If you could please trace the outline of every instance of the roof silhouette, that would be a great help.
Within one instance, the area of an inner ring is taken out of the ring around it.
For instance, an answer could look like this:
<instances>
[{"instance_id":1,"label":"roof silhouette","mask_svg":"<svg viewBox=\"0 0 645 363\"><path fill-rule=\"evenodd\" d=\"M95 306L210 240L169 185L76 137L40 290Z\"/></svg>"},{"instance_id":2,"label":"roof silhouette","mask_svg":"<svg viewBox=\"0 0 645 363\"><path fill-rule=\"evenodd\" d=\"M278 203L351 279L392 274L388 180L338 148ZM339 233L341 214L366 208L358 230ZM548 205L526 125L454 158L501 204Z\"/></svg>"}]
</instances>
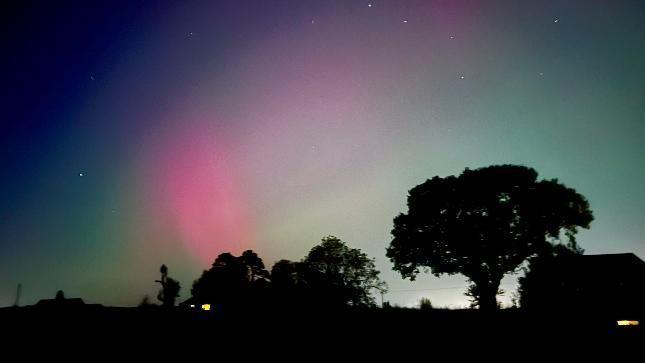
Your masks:
<instances>
[{"instance_id":1,"label":"roof silhouette","mask_svg":"<svg viewBox=\"0 0 645 363\"><path fill-rule=\"evenodd\" d=\"M606 280L619 278L624 279L633 277L642 279L645 274L645 262L633 253L620 253L618 254L580 255L563 257L562 262L557 268L563 273L570 275L577 275L591 277L605 276L601 279Z\"/></svg>"}]
</instances>

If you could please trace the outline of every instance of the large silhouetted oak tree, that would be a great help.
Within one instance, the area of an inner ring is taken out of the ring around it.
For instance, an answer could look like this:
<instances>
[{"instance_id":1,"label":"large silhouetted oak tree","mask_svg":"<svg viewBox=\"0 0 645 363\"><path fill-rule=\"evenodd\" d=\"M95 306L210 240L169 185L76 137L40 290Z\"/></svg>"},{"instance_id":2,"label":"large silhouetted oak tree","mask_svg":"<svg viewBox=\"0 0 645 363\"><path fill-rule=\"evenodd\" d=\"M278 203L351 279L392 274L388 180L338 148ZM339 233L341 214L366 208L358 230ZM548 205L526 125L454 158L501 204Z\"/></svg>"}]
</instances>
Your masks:
<instances>
[{"instance_id":1,"label":"large silhouetted oak tree","mask_svg":"<svg viewBox=\"0 0 645 363\"><path fill-rule=\"evenodd\" d=\"M588 228L593 217L586 199L574 190L563 185L556 180L538 180L536 170L527 167L512 165L496 165L473 170L466 169L460 176L435 177L411 189L408 196L408 212L394 218L393 238L387 250L387 255L404 278L414 279L421 269L429 269L435 276L461 274L467 277L472 284L468 291L480 309L490 311L496 309L500 282L505 274L516 271L526 259L539 253L553 243L559 243L563 234L563 242L572 249L577 249L575 237L579 227Z\"/></svg>"}]
</instances>

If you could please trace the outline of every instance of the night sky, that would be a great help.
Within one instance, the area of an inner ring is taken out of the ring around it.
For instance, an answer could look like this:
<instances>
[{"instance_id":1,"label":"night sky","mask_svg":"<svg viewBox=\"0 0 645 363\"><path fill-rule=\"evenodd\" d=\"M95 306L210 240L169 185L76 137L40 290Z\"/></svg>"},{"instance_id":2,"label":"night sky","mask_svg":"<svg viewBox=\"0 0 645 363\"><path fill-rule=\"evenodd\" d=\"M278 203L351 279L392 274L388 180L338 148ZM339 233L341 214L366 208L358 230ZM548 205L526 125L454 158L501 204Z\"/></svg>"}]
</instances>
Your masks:
<instances>
[{"instance_id":1,"label":"night sky","mask_svg":"<svg viewBox=\"0 0 645 363\"><path fill-rule=\"evenodd\" d=\"M109 305L137 305L145 294L156 297L159 266L164 262L182 284L181 299L188 297L192 282L222 252L255 249L269 267L280 258L299 260L326 235L333 234L374 257L391 291L384 298L399 305L414 305L424 295L440 306L466 306L463 277L422 277L413 283L400 279L385 256L394 216L405 210L407 190L433 176L457 174L464 169L508 162L534 167L543 178L557 178L588 198L596 218L590 230L579 233L579 244L589 253L632 252L645 257L645 1L628 1L474 1L303 1L201 1L82 1L4 2L0 11L2 46L0 116L0 306L13 304L17 283L23 283L22 304L30 304L64 289L66 295ZM512 292L514 277L509 277L502 287Z\"/></svg>"}]
</instances>

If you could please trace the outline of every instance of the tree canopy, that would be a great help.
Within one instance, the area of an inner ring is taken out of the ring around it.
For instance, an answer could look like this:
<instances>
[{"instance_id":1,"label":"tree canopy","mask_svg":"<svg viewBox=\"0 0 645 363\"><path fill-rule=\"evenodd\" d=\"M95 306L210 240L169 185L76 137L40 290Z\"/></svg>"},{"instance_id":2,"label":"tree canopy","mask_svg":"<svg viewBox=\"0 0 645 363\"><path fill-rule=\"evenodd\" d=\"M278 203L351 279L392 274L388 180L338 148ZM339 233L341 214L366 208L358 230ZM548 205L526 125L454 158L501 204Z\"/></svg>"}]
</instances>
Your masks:
<instances>
[{"instance_id":1,"label":"tree canopy","mask_svg":"<svg viewBox=\"0 0 645 363\"><path fill-rule=\"evenodd\" d=\"M374 299L371 294L372 290L385 291L387 285L378 278L379 272L375 267L374 261L359 249L348 247L345 242L333 236L328 236L323 238L321 243L311 249L309 253L303 260L303 279L309 288L320 293L320 297L328 304L332 305L353 306L365 306L374 305Z\"/></svg>"},{"instance_id":2,"label":"tree canopy","mask_svg":"<svg viewBox=\"0 0 645 363\"><path fill-rule=\"evenodd\" d=\"M218 256L210 269L203 272L200 278L195 281L192 288L193 299L198 303L215 303L226 309L236 309L248 307L252 304L256 309L260 306L290 309L320 307L331 309L349 306L366 306L375 304L371 294L373 289L384 291L385 285L379 278L373 260L359 249L350 248L341 240L331 235L322 239L321 244L313 247L307 256L299 262L280 260L275 263L270 274L265 268L263 261L255 252L248 250L237 256L225 252Z\"/></svg>"},{"instance_id":3,"label":"tree canopy","mask_svg":"<svg viewBox=\"0 0 645 363\"><path fill-rule=\"evenodd\" d=\"M229 253L223 253L218 256L210 269L203 272L200 278L195 281L191 291L194 298L199 302L217 303L229 307L238 307L254 300L256 293L268 284L269 274L266 270L262 260L253 250L246 250L239 256L234 256Z\"/></svg>"},{"instance_id":4,"label":"tree canopy","mask_svg":"<svg viewBox=\"0 0 645 363\"><path fill-rule=\"evenodd\" d=\"M283 259L276 262L271 269L271 277L272 287L277 290L287 290L306 287L306 283L304 280L304 264L301 262L295 262Z\"/></svg>"},{"instance_id":5,"label":"tree canopy","mask_svg":"<svg viewBox=\"0 0 645 363\"><path fill-rule=\"evenodd\" d=\"M497 307L496 297L501 280L505 274L516 271L526 259L545 250L550 243L562 242L572 250L578 249L575 236L579 228L588 228L593 218L588 201L574 190L559 183L557 179L539 180L536 170L524 166L510 165L496 165L473 170L466 169L458 176L434 177L411 189L407 198L408 212L400 214L394 219L393 238L387 250L387 255L404 278L414 279L421 269L431 271L435 276L459 274L466 276L472 284L469 291L481 309L491 310Z\"/></svg>"},{"instance_id":6,"label":"tree canopy","mask_svg":"<svg viewBox=\"0 0 645 363\"><path fill-rule=\"evenodd\" d=\"M532 256L528 259L528 263L524 269L524 276L518 277L518 283L519 303L522 308L534 310L542 308L554 308L568 299L558 296L558 286L560 282L560 277L556 275L559 271L557 264L566 263L566 258L577 255L582 254L582 250L575 250L563 245L554 245L544 251L539 255Z\"/></svg>"}]
</instances>

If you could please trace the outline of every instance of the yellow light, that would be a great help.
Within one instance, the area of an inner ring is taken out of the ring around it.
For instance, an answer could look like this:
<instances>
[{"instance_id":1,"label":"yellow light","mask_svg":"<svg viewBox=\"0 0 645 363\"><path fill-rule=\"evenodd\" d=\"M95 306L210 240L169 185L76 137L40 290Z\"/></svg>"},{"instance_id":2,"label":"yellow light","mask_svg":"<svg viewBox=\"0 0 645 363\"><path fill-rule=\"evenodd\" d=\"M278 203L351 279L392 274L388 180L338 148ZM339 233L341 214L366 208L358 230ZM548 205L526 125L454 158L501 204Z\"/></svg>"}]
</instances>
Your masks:
<instances>
[{"instance_id":1,"label":"yellow light","mask_svg":"<svg viewBox=\"0 0 645 363\"><path fill-rule=\"evenodd\" d=\"M617 323L618 326L637 326L640 324L638 320L618 320Z\"/></svg>"},{"instance_id":2,"label":"yellow light","mask_svg":"<svg viewBox=\"0 0 645 363\"><path fill-rule=\"evenodd\" d=\"M202 310L206 311L210 311L211 309L211 305L209 304L202 304L201 307Z\"/></svg>"}]
</instances>

